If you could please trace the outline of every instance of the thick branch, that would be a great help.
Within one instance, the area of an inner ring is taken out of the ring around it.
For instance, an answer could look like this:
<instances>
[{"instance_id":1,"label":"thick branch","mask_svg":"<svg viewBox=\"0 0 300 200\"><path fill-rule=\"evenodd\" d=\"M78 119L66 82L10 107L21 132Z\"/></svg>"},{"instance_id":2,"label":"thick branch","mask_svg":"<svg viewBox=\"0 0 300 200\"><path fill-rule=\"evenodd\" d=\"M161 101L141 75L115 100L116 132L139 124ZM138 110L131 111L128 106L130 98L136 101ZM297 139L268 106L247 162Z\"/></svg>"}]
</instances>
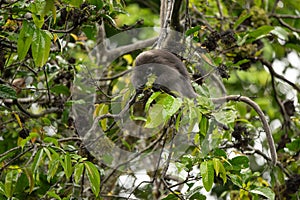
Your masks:
<instances>
[{"instance_id":1,"label":"thick branch","mask_svg":"<svg viewBox=\"0 0 300 200\"><path fill-rule=\"evenodd\" d=\"M159 37L157 41L157 46L159 49L161 48L163 43L167 38L168 32L167 30L169 26L172 19L172 15L174 7L175 1L176 0L161 0L160 16L161 26L160 24L161 29Z\"/></svg>"},{"instance_id":2,"label":"thick branch","mask_svg":"<svg viewBox=\"0 0 300 200\"><path fill-rule=\"evenodd\" d=\"M175 29L176 31L181 32L182 30L182 28L180 22L180 9L182 2L182 0L175 0L174 5L173 11L172 14L171 23L171 27Z\"/></svg>"},{"instance_id":3,"label":"thick branch","mask_svg":"<svg viewBox=\"0 0 300 200\"><path fill-rule=\"evenodd\" d=\"M97 65L102 65L106 66L110 61L112 61L117 58L126 53L131 52L135 50L144 48L148 47L152 45L157 41L157 37L156 37L145 40L139 41L133 44L125 45L112 50L107 50L106 46L102 43L97 46L96 55L91 54L94 56L96 56L96 59ZM92 56L91 59L93 59Z\"/></svg>"}]
</instances>

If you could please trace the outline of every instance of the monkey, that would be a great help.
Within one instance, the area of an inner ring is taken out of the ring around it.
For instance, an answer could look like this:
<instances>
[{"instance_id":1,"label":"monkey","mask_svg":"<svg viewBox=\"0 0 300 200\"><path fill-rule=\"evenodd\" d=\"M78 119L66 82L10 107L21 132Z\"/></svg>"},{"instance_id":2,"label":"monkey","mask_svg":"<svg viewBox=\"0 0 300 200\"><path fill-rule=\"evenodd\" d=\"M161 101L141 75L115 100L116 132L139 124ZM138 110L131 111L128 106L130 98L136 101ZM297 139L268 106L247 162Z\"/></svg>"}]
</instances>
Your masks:
<instances>
[{"instance_id":1,"label":"monkey","mask_svg":"<svg viewBox=\"0 0 300 200\"><path fill-rule=\"evenodd\" d=\"M177 56L170 52L166 50L160 49L154 49L152 50L146 51L138 55L135 62L136 67L134 68L132 77L131 78L132 83L136 91L140 90L144 87L148 80L151 75L155 75L156 77L153 86L163 90L169 93L170 92L178 96L190 98L196 98L197 94L192 87L191 82L188 71L185 66L182 62Z\"/></svg>"},{"instance_id":2,"label":"monkey","mask_svg":"<svg viewBox=\"0 0 300 200\"><path fill-rule=\"evenodd\" d=\"M133 71L133 74L131 78L132 83L136 90L137 91L143 89L148 80L151 75L155 75L156 77L153 85L157 85L161 88L158 88L168 92L174 92L182 97L192 98L196 98L198 95L194 90L191 84L191 81L187 70L185 66L179 58L170 52L166 50L160 49L154 49L142 53L138 55L135 62L136 66ZM277 165L276 164L277 160L276 151L272 137L269 132L265 133L269 135L268 140L269 146L271 151L273 164ZM140 105L136 106L136 111L144 107L145 102L142 102ZM228 129L226 126L225 130Z\"/></svg>"}]
</instances>

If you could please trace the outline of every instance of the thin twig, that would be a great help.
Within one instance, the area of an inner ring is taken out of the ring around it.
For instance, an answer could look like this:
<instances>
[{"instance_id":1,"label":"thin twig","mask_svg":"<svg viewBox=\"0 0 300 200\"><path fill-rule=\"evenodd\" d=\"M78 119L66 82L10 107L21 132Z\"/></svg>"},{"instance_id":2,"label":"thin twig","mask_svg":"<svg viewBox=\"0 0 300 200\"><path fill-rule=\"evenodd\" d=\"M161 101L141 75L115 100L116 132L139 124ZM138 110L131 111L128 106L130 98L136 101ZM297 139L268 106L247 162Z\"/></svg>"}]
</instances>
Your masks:
<instances>
[{"instance_id":1,"label":"thin twig","mask_svg":"<svg viewBox=\"0 0 300 200\"><path fill-rule=\"evenodd\" d=\"M7 151L1 154L0 153L0 157L3 157L12 152L16 150L22 149L21 148L21 146L16 146L18 147L15 147L11 149L10 149Z\"/></svg>"},{"instance_id":2,"label":"thin twig","mask_svg":"<svg viewBox=\"0 0 300 200\"><path fill-rule=\"evenodd\" d=\"M272 72L271 75L272 86L274 94L275 100L277 103L280 109L280 111L283 117L284 121L284 125L286 125L288 127L290 124L290 119L284 107L284 106L280 100L277 92L274 74Z\"/></svg>"},{"instance_id":3,"label":"thin twig","mask_svg":"<svg viewBox=\"0 0 300 200\"><path fill-rule=\"evenodd\" d=\"M35 102L41 104L39 105L44 104L48 104L49 102L48 103L48 98L46 97L41 96L37 98L31 97L19 98L17 99L18 103L25 104L30 104ZM14 100L12 99L1 99L0 103L1 102L2 104L2 102L8 104L14 104ZM36 90L39 91L41 91L41 89Z\"/></svg>"},{"instance_id":4,"label":"thin twig","mask_svg":"<svg viewBox=\"0 0 300 200\"><path fill-rule=\"evenodd\" d=\"M165 177L169 167L172 156L172 152L170 149L169 153L165 166L162 172L162 178L161 178L163 183L168 190L177 197L182 200L185 198L182 197L171 189L165 180L165 178L163 177ZM173 144L175 136L175 134L173 130L172 133L172 138L170 146L171 150L173 148Z\"/></svg>"},{"instance_id":5,"label":"thin twig","mask_svg":"<svg viewBox=\"0 0 300 200\"><path fill-rule=\"evenodd\" d=\"M33 147L33 146L29 148L23 152L16 156L11 160L2 166L0 170L1 172L3 170L16 160L18 159L25 154L30 151Z\"/></svg>"},{"instance_id":6,"label":"thin twig","mask_svg":"<svg viewBox=\"0 0 300 200\"><path fill-rule=\"evenodd\" d=\"M78 137L70 137L66 138L58 139L59 144L60 143L62 142L75 141L82 141L82 139Z\"/></svg>"},{"instance_id":7,"label":"thin twig","mask_svg":"<svg viewBox=\"0 0 300 200\"><path fill-rule=\"evenodd\" d=\"M293 27L285 22L284 22L282 18L278 17L275 16L275 17L279 22L281 25L295 32L300 33L300 29L297 29Z\"/></svg>"},{"instance_id":8,"label":"thin twig","mask_svg":"<svg viewBox=\"0 0 300 200\"><path fill-rule=\"evenodd\" d=\"M160 136L146 147L137 153L136 156L131 156L133 157L124 162L117 165L110 174L111 175L107 176L103 181L101 181L102 186L105 182L107 182L110 176L115 172L122 166L123 166L127 164L141 155L157 144L162 139L165 134L162 133Z\"/></svg>"},{"instance_id":9,"label":"thin twig","mask_svg":"<svg viewBox=\"0 0 300 200\"><path fill-rule=\"evenodd\" d=\"M29 112L24 108L22 106L18 101L19 100L13 100L13 103L18 107L20 111L26 115L31 118L38 118L44 116L48 114L61 112L61 109L57 108L50 108L40 113L36 114L31 113Z\"/></svg>"},{"instance_id":10,"label":"thin twig","mask_svg":"<svg viewBox=\"0 0 300 200\"><path fill-rule=\"evenodd\" d=\"M277 7L279 0L276 0L274 3L271 13L275 13L275 11Z\"/></svg>"},{"instance_id":11,"label":"thin twig","mask_svg":"<svg viewBox=\"0 0 300 200\"><path fill-rule=\"evenodd\" d=\"M283 76L275 72L275 70L273 68L271 63L261 58L255 58L255 60L260 62L267 67L271 74L272 74L277 78L285 82L291 86L298 92L300 93L300 87L299 87L294 83L290 81Z\"/></svg>"},{"instance_id":12,"label":"thin twig","mask_svg":"<svg viewBox=\"0 0 300 200\"><path fill-rule=\"evenodd\" d=\"M51 98L50 89L49 85L48 80L46 69L45 65L43 68L43 70L44 74L46 83L48 98L50 104L51 101Z\"/></svg>"},{"instance_id":13,"label":"thin twig","mask_svg":"<svg viewBox=\"0 0 300 200\"><path fill-rule=\"evenodd\" d=\"M276 13L270 15L271 17L282 18L299 19L300 19L300 16L299 15L295 15L281 14L274 14Z\"/></svg>"},{"instance_id":14,"label":"thin twig","mask_svg":"<svg viewBox=\"0 0 300 200\"><path fill-rule=\"evenodd\" d=\"M74 26L70 28L65 30L61 30L49 29L50 32L57 33L68 33L72 32L76 27L77 29L77 26Z\"/></svg>"},{"instance_id":15,"label":"thin twig","mask_svg":"<svg viewBox=\"0 0 300 200\"><path fill-rule=\"evenodd\" d=\"M210 32L213 32L214 30L210 25L208 21L207 21L205 16L199 11L195 5L192 6L194 12L201 18L198 18L198 20L200 20L206 27ZM214 15L213 18L216 18Z\"/></svg>"},{"instance_id":16,"label":"thin twig","mask_svg":"<svg viewBox=\"0 0 300 200\"><path fill-rule=\"evenodd\" d=\"M127 70L118 74L115 75L111 77L108 77L100 78L99 81L107 81L116 79L123 76L132 71L130 68L129 70Z\"/></svg>"},{"instance_id":17,"label":"thin twig","mask_svg":"<svg viewBox=\"0 0 300 200\"><path fill-rule=\"evenodd\" d=\"M223 14L221 5L220 0L216 0L217 2L218 9L220 16L220 20L223 21ZM220 23L220 29L222 30L223 23Z\"/></svg>"},{"instance_id":18,"label":"thin twig","mask_svg":"<svg viewBox=\"0 0 300 200\"><path fill-rule=\"evenodd\" d=\"M26 166L28 166L33 160L38 150L37 145L35 144L30 148L33 149L33 152L32 152L30 157L27 161L25 165Z\"/></svg>"}]
</instances>

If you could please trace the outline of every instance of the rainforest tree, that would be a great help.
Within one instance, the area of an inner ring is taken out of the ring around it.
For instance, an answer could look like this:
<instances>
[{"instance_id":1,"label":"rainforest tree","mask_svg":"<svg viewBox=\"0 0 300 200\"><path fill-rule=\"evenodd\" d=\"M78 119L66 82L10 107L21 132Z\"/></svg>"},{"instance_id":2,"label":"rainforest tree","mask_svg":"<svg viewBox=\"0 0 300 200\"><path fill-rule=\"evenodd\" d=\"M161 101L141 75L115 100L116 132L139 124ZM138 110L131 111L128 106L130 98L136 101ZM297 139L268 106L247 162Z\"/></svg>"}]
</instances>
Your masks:
<instances>
[{"instance_id":1,"label":"rainforest tree","mask_svg":"<svg viewBox=\"0 0 300 200\"><path fill-rule=\"evenodd\" d=\"M300 4L293 0L163 0L159 1L105 0L1 0L0 27L0 199L207 199L214 198L227 199L299 199L300 171L300 120L299 109L300 87ZM142 64L149 64L148 70L135 71L135 59L143 52L151 52L150 49L163 49L171 53L174 59L158 60L167 55L159 53L143 60ZM132 83L134 74L144 80L142 88ZM183 88L176 92L177 84L196 92L186 96ZM164 74L165 85L156 84ZM174 70L166 73L163 69L172 66Z\"/></svg>"}]
</instances>

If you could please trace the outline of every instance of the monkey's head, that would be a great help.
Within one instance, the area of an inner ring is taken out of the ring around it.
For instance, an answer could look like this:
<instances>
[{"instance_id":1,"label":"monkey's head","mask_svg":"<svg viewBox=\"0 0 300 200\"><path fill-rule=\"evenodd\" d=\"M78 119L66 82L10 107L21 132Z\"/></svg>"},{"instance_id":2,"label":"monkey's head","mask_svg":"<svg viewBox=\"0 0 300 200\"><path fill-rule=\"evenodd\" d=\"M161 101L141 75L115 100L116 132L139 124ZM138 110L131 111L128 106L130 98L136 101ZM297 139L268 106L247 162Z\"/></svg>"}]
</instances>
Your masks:
<instances>
[{"instance_id":1,"label":"monkey's head","mask_svg":"<svg viewBox=\"0 0 300 200\"><path fill-rule=\"evenodd\" d=\"M173 92L173 94L180 94L178 95L190 98L194 98L198 95L194 91L191 85L189 75L187 70L185 66L178 57L171 53L165 50L159 49L154 50L150 50L142 53L136 58L136 66L133 71L132 82L136 90L140 90L144 87L151 75L154 75L156 78L154 82L155 87L158 87L163 90L169 92Z\"/></svg>"}]
</instances>

